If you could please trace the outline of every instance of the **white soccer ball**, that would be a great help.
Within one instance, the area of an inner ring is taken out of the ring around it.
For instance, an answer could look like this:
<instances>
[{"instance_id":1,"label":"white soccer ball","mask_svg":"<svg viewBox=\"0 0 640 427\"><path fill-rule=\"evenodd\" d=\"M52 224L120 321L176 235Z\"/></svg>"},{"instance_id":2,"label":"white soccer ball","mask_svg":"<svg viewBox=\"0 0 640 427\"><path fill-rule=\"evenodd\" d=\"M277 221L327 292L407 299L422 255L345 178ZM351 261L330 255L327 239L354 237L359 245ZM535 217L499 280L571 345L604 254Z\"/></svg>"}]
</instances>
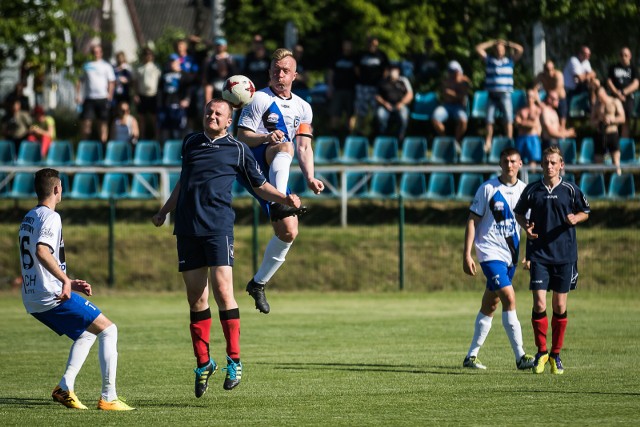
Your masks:
<instances>
[{"instance_id":1,"label":"white soccer ball","mask_svg":"<svg viewBox=\"0 0 640 427\"><path fill-rule=\"evenodd\" d=\"M254 84L248 77L241 75L235 75L228 78L225 82L222 91L222 98L231 103L234 108L239 109L244 107L252 102L254 94L256 90Z\"/></svg>"}]
</instances>

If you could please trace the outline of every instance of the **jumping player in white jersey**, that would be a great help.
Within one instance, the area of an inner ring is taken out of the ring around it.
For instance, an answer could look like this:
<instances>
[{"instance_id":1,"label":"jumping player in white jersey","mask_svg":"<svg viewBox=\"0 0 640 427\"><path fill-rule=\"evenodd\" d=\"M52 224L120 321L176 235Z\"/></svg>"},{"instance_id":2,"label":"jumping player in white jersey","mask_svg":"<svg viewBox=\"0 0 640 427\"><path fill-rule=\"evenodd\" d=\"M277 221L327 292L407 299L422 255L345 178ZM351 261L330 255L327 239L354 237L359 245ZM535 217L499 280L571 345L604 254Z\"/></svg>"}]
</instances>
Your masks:
<instances>
[{"instance_id":1,"label":"jumping player in white jersey","mask_svg":"<svg viewBox=\"0 0 640 427\"><path fill-rule=\"evenodd\" d=\"M513 210L526 184L518 179L518 173L522 166L522 162L519 152L513 148L506 148L500 155L501 176L485 181L477 191L471 206L466 228L463 258L463 269L466 274L473 276L478 272L471 253L472 247L475 243L476 252L481 268L487 279L486 287L475 323L474 334L468 353L463 362L464 367L478 369L487 369L476 357L490 330L494 313L500 301L502 305L502 323L511 344L518 369L532 369L534 357L525 354L520 323L517 317L515 294L512 283L518 260L520 227L516 221Z\"/></svg>"},{"instance_id":2,"label":"jumping player in white jersey","mask_svg":"<svg viewBox=\"0 0 640 427\"><path fill-rule=\"evenodd\" d=\"M291 92L291 86L296 77L296 62L291 51L284 49L277 49L273 54L269 72L270 76L270 86L255 93L253 102L243 109L238 125L238 139L247 144L252 150L257 161L270 182L280 192L288 194L288 182L290 167L295 151L308 186L316 195L324 189L324 183L314 177L314 169L312 145L312 111L310 105L304 100ZM298 217L306 212L306 207L293 208L279 204L271 204L258 197L248 184L239 179L242 184L256 197L265 211L270 216L275 234L267 245L261 266L248 284L246 290L255 300L256 309L263 313L269 313L270 307L265 296L264 289L266 284L285 261L285 257L298 233Z\"/></svg>"},{"instance_id":3,"label":"jumping player in white jersey","mask_svg":"<svg viewBox=\"0 0 640 427\"><path fill-rule=\"evenodd\" d=\"M71 290L92 296L92 286L84 280L70 280L66 273L66 263L60 215L55 212L56 205L61 201L62 187L58 171L53 169L42 169L35 174L35 187L38 198L38 205L27 213L22 222L19 233L19 242L23 281L22 298L27 312L60 335L66 335L73 340L65 372L61 380L52 393L52 399L71 409L87 409L74 393L75 380L96 338L100 341L98 354L102 375L102 391L97 407L102 410L135 410L118 398L115 387L117 363L117 327L95 306Z\"/></svg>"}]
</instances>

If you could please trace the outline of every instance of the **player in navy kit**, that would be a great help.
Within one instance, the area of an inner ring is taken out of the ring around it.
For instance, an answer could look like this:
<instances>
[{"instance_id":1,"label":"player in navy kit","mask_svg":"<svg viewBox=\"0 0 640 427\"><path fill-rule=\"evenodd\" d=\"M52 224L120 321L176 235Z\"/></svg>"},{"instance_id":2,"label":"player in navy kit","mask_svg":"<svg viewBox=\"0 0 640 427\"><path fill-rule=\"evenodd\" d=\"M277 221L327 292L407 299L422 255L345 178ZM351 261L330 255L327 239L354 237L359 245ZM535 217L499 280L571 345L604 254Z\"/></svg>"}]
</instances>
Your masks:
<instances>
[{"instance_id":1,"label":"player in navy kit","mask_svg":"<svg viewBox=\"0 0 640 427\"><path fill-rule=\"evenodd\" d=\"M228 134L228 129L232 122L233 107L225 100L213 99L205 106L203 125L204 131L187 135L183 142L181 175L170 197L152 220L156 226L163 225L168 213L175 209L175 221L174 232L177 242L179 268L186 286L187 297L190 308L190 328L194 352L198 366L195 370L195 395L200 398L207 390L209 377L217 370L217 365L209 355L211 312L208 301L210 281L226 343L227 363L224 389L231 390L239 384L242 372L240 357L240 313L233 292L232 268L233 264L233 230L235 214L231 206L232 199L231 188L237 176L243 176L261 198L293 207L300 207L300 199L295 195L285 196L267 182L248 147Z\"/></svg>"},{"instance_id":2,"label":"player in navy kit","mask_svg":"<svg viewBox=\"0 0 640 427\"><path fill-rule=\"evenodd\" d=\"M564 370L560 357L567 325L567 297L570 290L575 289L578 277L577 266L577 246L575 226L587 220L590 212L589 203L578 186L561 178L561 172L564 167L563 157L558 147L553 146L544 150L542 158L543 179L529 184L524 190L515 208L516 220L527 231L527 258L530 262L530 288L533 293L532 323L535 341L538 348L533 369L534 374L544 373L546 363L550 362L552 374L562 374ZM546 293L553 290L552 302L553 316L551 321L552 331L552 342L551 353L547 353L547 341L548 321L546 311ZM529 211L529 218L525 217Z\"/></svg>"},{"instance_id":3,"label":"player in navy kit","mask_svg":"<svg viewBox=\"0 0 640 427\"><path fill-rule=\"evenodd\" d=\"M324 188L323 182L315 178L312 145L312 111L308 102L291 92L292 84L296 77L296 62L292 52L286 49L277 49L273 55L269 72L270 78L270 86L255 93L252 103L244 108L238 123L238 138L250 146L256 159L267 176L270 183L282 193L287 193L289 173L295 149L308 188L318 195ZM269 313L270 307L266 299L264 289L266 284L284 262L286 255L298 233L298 216L305 212L306 208L295 209L279 204L269 204L257 195L258 200L272 221L274 235L267 245L261 266L246 287L247 292L254 298L256 309L263 313ZM247 188L245 180L239 177L240 182Z\"/></svg>"}]
</instances>

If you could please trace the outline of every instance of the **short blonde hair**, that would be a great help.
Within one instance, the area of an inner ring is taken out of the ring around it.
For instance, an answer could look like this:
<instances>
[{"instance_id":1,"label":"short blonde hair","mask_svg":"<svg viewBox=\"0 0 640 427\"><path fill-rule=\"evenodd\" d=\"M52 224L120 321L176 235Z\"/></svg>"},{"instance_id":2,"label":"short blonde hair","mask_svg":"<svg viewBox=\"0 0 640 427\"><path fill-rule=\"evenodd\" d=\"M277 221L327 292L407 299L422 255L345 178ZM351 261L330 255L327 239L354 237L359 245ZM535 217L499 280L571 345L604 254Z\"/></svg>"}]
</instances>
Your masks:
<instances>
[{"instance_id":1,"label":"short blonde hair","mask_svg":"<svg viewBox=\"0 0 640 427\"><path fill-rule=\"evenodd\" d=\"M287 57L290 57L295 59L293 54L291 50L284 48L278 48L280 49L275 50L272 55L272 63L277 62Z\"/></svg>"}]
</instances>

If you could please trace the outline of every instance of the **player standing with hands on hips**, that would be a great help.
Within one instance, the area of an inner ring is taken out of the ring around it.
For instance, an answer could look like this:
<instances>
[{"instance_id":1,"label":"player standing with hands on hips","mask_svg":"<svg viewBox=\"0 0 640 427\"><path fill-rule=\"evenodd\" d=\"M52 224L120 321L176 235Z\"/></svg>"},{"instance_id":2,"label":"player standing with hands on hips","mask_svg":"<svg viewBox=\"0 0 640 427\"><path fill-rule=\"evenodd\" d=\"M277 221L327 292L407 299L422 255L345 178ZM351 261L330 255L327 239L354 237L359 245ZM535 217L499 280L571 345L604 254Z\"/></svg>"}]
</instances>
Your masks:
<instances>
[{"instance_id":1,"label":"player standing with hands on hips","mask_svg":"<svg viewBox=\"0 0 640 427\"><path fill-rule=\"evenodd\" d=\"M267 182L248 147L228 134L228 129L232 122L233 107L227 101L216 98L207 103L204 110L203 131L185 136L182 148L182 167L180 178L166 203L151 220L158 227L165 222L167 214L175 209L175 221L174 232L177 242L179 268L186 286L187 297L190 308L190 328L194 352L198 365L195 371L195 396L199 398L207 391L209 378L217 369L217 365L209 355L211 312L208 300L210 283L217 306L220 321L226 342L227 363L224 389L231 390L241 382L242 364L240 360L240 315L233 291L232 267L234 259L233 248L233 230L235 214L231 206L232 199L231 188L237 176L242 176L262 198L294 208L300 207L300 199L295 195L285 196Z\"/></svg>"},{"instance_id":2,"label":"player standing with hands on hips","mask_svg":"<svg viewBox=\"0 0 640 427\"><path fill-rule=\"evenodd\" d=\"M312 147L312 111L309 103L291 92L292 84L296 77L296 61L292 52L286 49L277 49L273 54L269 71L270 79L270 86L255 93L252 103L244 108L238 123L238 139L250 146L258 163L267 176L270 183L282 193L287 193L290 168L295 150L308 187L317 195L324 189L324 183L314 177L314 163ZM246 287L247 292L254 298L256 309L263 313L269 313L270 307L266 299L264 289L266 284L285 261L285 257L298 233L298 217L306 212L306 207L294 208L268 202L262 199L252 191L241 176L239 181L257 198L264 210L270 217L275 234L267 245L261 266Z\"/></svg>"},{"instance_id":3,"label":"player standing with hands on hips","mask_svg":"<svg viewBox=\"0 0 640 427\"><path fill-rule=\"evenodd\" d=\"M75 380L87 357L92 346L97 339L99 343L98 355L102 376L102 392L96 408L103 410L126 411L134 409L118 398L116 391L117 349L118 328L97 307L72 290L92 297L92 286L84 280L71 279L67 276L66 262L60 215L55 210L62 199L62 186L58 170L46 168L35 173L35 188L39 204L27 213L22 222L19 233L19 241L23 280L22 299L27 312L58 334L67 336L73 341L64 375L53 391L52 398L66 407L74 409L87 409L74 392Z\"/></svg>"},{"instance_id":4,"label":"player standing with hands on hips","mask_svg":"<svg viewBox=\"0 0 640 427\"><path fill-rule=\"evenodd\" d=\"M539 374L544 372L546 363L550 362L552 374L563 374L564 370L560 355L568 322L567 311L567 299L569 291L575 289L578 277L577 264L577 243L575 226L587 220L590 212L590 206L585 196L576 184L563 180L560 174L565 165L559 147L553 146L544 150L542 158L543 179L529 184L524 190L515 208L516 218L519 224L527 231L527 252L526 259L530 261L530 285L533 295L532 323L535 341L538 351L535 357L533 372ZM553 290L552 302L553 316L551 321L552 331L552 339L551 354L547 352L547 343L548 321L546 311L546 293ZM530 211L529 220L525 215Z\"/></svg>"},{"instance_id":5,"label":"player standing with hands on hips","mask_svg":"<svg viewBox=\"0 0 640 427\"><path fill-rule=\"evenodd\" d=\"M513 148L507 148L500 154L500 166L502 171L499 177L490 179L480 186L472 202L465 232L465 240L463 256L463 269L466 274L476 276L477 268L471 253L474 242L481 269L486 277L486 288L482 298L481 308L476 318L473 338L468 353L463 362L464 367L476 369L487 369L476 357L491 328L493 316L499 302L502 304L502 323L511 344L515 357L516 367L521 370L533 368L533 357L524 353L521 325L516 314L516 300L512 282L518 262L520 227L516 222L513 210L526 184L518 179L518 174L522 166L522 162L519 152Z\"/></svg>"}]
</instances>

